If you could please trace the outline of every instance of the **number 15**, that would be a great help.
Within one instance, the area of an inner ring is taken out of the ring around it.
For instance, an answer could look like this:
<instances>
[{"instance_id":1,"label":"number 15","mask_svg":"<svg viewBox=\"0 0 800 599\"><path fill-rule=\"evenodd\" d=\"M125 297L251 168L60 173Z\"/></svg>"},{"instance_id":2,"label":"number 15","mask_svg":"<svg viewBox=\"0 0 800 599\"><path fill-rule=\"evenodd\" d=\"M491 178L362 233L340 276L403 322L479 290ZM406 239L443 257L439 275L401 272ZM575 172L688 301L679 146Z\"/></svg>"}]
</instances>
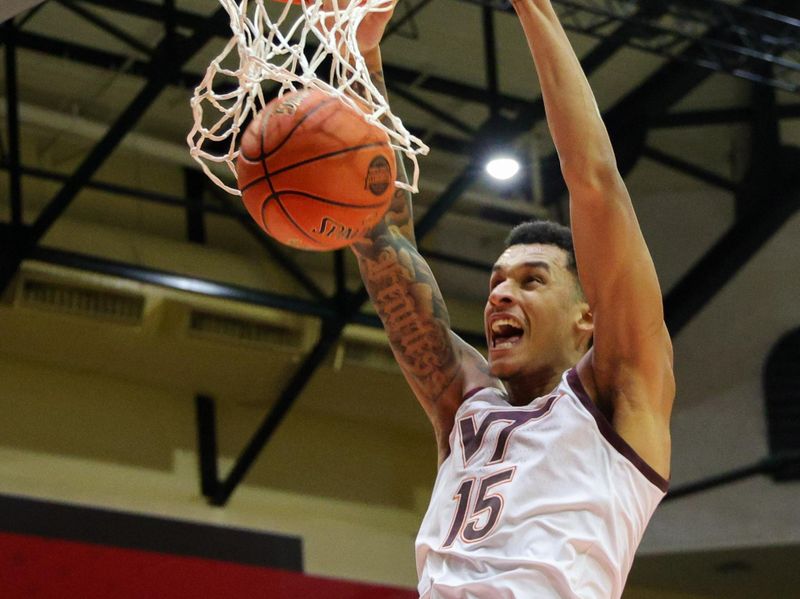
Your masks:
<instances>
[{"instance_id":1,"label":"number 15","mask_svg":"<svg viewBox=\"0 0 800 599\"><path fill-rule=\"evenodd\" d=\"M504 506L504 497L499 494L489 494L488 491L493 487L510 482L514 477L516 466L480 479L476 497L473 504L472 500L472 491L475 484L475 479L468 479L463 481L453 498L458 501L457 507L453 522L443 548L449 548L460 533L463 540L468 543L473 543L480 540L488 535L496 525ZM477 524L483 512L489 512L485 523L482 527L478 528ZM467 513L471 503L473 507L468 520Z\"/></svg>"}]
</instances>

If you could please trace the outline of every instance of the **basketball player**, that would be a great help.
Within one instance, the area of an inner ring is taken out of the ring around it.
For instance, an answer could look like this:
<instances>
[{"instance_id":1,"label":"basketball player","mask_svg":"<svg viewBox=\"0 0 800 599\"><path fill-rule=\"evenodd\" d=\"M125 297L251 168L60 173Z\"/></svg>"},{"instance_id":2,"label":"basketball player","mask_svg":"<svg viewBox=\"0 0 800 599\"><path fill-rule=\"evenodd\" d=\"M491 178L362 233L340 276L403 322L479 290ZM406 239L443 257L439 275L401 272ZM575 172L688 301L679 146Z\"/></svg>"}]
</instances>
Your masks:
<instances>
[{"instance_id":1,"label":"basketball player","mask_svg":"<svg viewBox=\"0 0 800 599\"><path fill-rule=\"evenodd\" d=\"M364 283L387 332L395 356L411 388L434 426L440 464L430 504L416 541L419 592L423 598L619 598L647 522L666 491L670 465L669 418L675 390L670 339L664 323L659 284L594 97L549 0L512 0L538 71L549 124L569 191L572 231L551 222L528 223L514 229L490 276L484 316L489 361L451 332L447 310L432 273L416 248L409 195L398 190L383 223L354 248ZM359 30L359 43L376 85L383 85L379 44L389 14L372 14Z\"/></svg>"}]
</instances>

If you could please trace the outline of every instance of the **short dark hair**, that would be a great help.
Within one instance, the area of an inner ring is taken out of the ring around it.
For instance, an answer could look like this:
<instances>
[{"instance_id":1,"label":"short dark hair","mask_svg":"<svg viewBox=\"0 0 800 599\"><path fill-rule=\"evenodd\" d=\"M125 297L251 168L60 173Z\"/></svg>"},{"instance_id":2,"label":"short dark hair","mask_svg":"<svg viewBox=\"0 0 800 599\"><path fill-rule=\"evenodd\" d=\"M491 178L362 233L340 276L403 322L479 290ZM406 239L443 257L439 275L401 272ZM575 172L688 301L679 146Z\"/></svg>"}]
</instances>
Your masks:
<instances>
[{"instance_id":1,"label":"short dark hair","mask_svg":"<svg viewBox=\"0 0 800 599\"><path fill-rule=\"evenodd\" d=\"M515 226L508 235L505 241L505 248L520 244L537 244L554 245L564 250L567 255L567 268L577 277L577 267L571 231L568 227L552 221L544 220L531 220Z\"/></svg>"}]
</instances>

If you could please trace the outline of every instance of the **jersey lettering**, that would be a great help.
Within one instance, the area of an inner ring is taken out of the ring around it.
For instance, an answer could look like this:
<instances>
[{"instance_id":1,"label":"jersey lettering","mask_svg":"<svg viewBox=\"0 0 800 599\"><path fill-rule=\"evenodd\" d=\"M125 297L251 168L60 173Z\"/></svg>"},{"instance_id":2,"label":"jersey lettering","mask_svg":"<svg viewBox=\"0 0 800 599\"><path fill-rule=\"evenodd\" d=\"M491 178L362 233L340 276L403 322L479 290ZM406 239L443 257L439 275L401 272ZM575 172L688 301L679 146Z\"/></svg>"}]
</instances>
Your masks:
<instances>
[{"instance_id":1,"label":"jersey lettering","mask_svg":"<svg viewBox=\"0 0 800 599\"><path fill-rule=\"evenodd\" d=\"M492 411L485 416L479 427L477 428L474 415L459 420L459 427L465 466L479 450L490 427L497 422L506 424L498 435L494 451L491 458L486 464L494 464L503 461L511 434L519 427L529 422L540 418L549 412L558 396L551 396L541 408L534 410L504 410Z\"/></svg>"},{"instance_id":2,"label":"jersey lettering","mask_svg":"<svg viewBox=\"0 0 800 599\"><path fill-rule=\"evenodd\" d=\"M472 476L463 480L453 498L457 503L451 526L442 548L449 548L459 538L466 543L474 543L488 536L498 523L505 504L502 493L490 493L491 488L512 482L517 467L512 466L483 477L478 481ZM478 427L474 415L459 419L458 426L465 467L480 449L491 426L497 423L505 424L498 434L494 450L486 465L501 463L504 459L509 441L513 433L520 427L530 422L541 418L549 413L555 402L560 396L550 396L543 406L533 410L522 409L489 411Z\"/></svg>"}]
</instances>

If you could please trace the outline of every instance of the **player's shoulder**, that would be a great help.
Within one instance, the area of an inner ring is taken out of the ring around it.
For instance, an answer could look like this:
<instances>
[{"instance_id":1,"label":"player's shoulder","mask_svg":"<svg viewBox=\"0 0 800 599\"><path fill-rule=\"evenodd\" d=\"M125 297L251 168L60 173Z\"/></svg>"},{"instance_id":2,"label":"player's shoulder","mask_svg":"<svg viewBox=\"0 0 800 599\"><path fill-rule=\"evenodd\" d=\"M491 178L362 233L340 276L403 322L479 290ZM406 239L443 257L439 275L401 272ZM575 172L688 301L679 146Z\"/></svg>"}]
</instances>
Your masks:
<instances>
[{"instance_id":1,"label":"player's shoulder","mask_svg":"<svg viewBox=\"0 0 800 599\"><path fill-rule=\"evenodd\" d=\"M432 419L439 451L440 464L450 453L449 438L455 424L457 414L464 403L483 390L491 389L500 394L505 393L502 383L498 378L491 375L487 361L479 351L451 331L451 337L457 353L459 362L457 378L437 404L435 414Z\"/></svg>"}]
</instances>

